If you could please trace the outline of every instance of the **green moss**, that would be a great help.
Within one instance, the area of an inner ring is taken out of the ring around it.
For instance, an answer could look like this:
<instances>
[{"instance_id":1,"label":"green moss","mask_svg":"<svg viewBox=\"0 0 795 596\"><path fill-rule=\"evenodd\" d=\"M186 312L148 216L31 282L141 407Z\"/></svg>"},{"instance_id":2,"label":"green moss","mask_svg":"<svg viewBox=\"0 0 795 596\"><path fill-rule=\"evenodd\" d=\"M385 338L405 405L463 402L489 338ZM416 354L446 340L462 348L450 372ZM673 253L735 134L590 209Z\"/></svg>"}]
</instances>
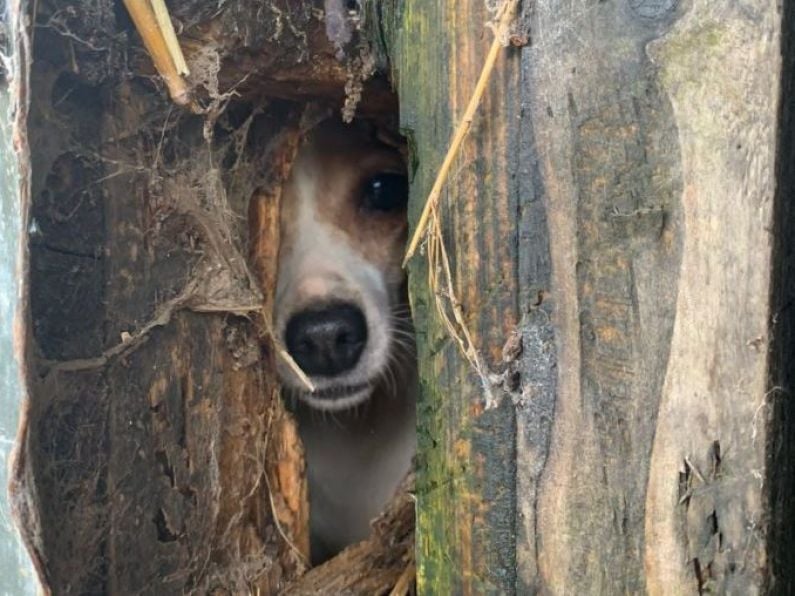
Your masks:
<instances>
[{"instance_id":1,"label":"green moss","mask_svg":"<svg viewBox=\"0 0 795 596\"><path fill-rule=\"evenodd\" d=\"M481 401L481 388L471 368L435 311L435 297L427 285L427 263L423 254L416 255L410 264L410 294L418 336L418 357L421 382L418 409L417 532L418 588L422 594L504 593L514 580L514 517L514 499L513 408L495 410L477 417L471 407ZM472 30L456 31L453 22L457 8L451 3L405 0L393 14L401 17L392 23L390 56L399 82L402 130L409 141L412 157L412 181L409 211L412 228L416 223L454 130L451 97L460 74L449 71L457 61L451 52L462 52L455 35L477 36L474 16ZM483 218L492 219L506 199L491 190L496 173L490 171L478 182ZM501 292L510 293L495 273L484 276L484 312L500 312L490 301L499 302ZM447 240L452 255L462 251L453 230ZM495 321L483 321L484 326L494 329ZM487 260L497 262L495 255L483 255ZM475 275L466 283L477 283ZM465 198L452 196L454 202Z\"/></svg>"}]
</instances>

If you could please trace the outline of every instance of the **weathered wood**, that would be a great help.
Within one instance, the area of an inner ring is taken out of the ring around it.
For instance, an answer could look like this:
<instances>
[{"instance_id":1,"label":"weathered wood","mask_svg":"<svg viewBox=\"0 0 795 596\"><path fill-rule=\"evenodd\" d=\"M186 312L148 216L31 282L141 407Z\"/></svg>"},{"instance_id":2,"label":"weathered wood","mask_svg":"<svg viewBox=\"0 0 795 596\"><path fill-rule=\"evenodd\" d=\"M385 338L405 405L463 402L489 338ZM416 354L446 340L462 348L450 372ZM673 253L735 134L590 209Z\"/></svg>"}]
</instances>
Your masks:
<instances>
[{"instance_id":1,"label":"weathered wood","mask_svg":"<svg viewBox=\"0 0 795 596\"><path fill-rule=\"evenodd\" d=\"M222 315L224 310L245 312L262 300L244 268L248 231L243 225L254 190L268 191L267 162L269 149L280 148L279 134L297 122L289 107L276 105L268 114L244 113L242 123L211 112L206 120L176 113L156 93L91 67L98 61L118 56L111 48L75 57L75 69L65 71L61 56L68 56L73 38L50 26L39 29L32 120L35 178L33 216L40 231L33 239L33 337L47 365L33 358L34 380L27 449L30 480L18 489L32 495L41 520L26 531L38 535L47 584L57 591L128 593L176 593L217 589L275 591L306 568L296 548L306 551L306 502L300 474L289 478L264 464L285 469L287 455L301 460L289 441L289 421L280 411L270 352L249 322ZM135 352L84 372L59 372L60 361L92 357L139 330L161 307L193 285L197 294L183 308L222 311L216 316L174 312L162 330L155 329ZM220 147L234 147L235 172L222 172ZM40 6L43 23L70 17ZM232 134L206 143L201 130L207 121L210 135ZM72 31L90 41L106 30ZM91 13L107 16L106 6L97 4ZM53 46L64 48L53 56L47 53ZM59 21L58 27L81 25Z\"/></svg>"},{"instance_id":2,"label":"weathered wood","mask_svg":"<svg viewBox=\"0 0 795 596\"><path fill-rule=\"evenodd\" d=\"M489 367L500 407L484 412L484 390L437 315L422 255L412 261L411 294L417 320L421 374L418 488L418 583L427 593L639 593L758 592L773 584L780 591L793 584L783 529L770 526L769 502L779 524L792 509L791 476L779 478L777 463L791 456L791 413L771 383L791 384L785 361L792 352L791 317L771 329L792 294L791 253L783 239L773 268L773 236L791 238L791 215L774 221L777 182L777 134L791 136L790 108L778 112L781 83L792 75L779 56L782 31L792 27L773 2L671 2L525 2L513 41L530 45L507 49L440 208L460 301L470 330ZM490 40L486 6L405 1L390 36L399 83L402 121L413 144L418 167L412 189L415 218L476 79ZM772 360L767 345L778 332L777 352ZM779 288L772 308L769 301L774 280Z\"/></svg>"},{"instance_id":3,"label":"weathered wood","mask_svg":"<svg viewBox=\"0 0 795 596\"><path fill-rule=\"evenodd\" d=\"M267 334L276 272L280 192L302 133L304 102L313 98L318 114L344 108L352 115L363 96L368 113L394 109L394 98L383 81L365 89L364 80L385 64L374 30L352 20L345 5L340 39L328 39L322 2L275 2L231 2L207 12L207 3L179 3L173 7L191 71L188 81L202 114L191 114L173 106L155 76L134 29L113 2L37 3L30 126L33 164L29 352L31 399L14 481L25 531L40 567L45 590L61 593L276 593L304 572L308 555L308 509L302 450L293 422L280 401L274 370L274 349ZM402 559L377 565L381 582L405 570Z\"/></svg>"},{"instance_id":4,"label":"weathered wood","mask_svg":"<svg viewBox=\"0 0 795 596\"><path fill-rule=\"evenodd\" d=\"M248 142L248 126L232 131L241 137L235 159L236 171L222 172L223 143L203 140L203 118L174 116L159 99L124 81L97 89L42 62L34 76L34 171L49 172L34 184L33 216L41 231L33 239L32 311L34 339L45 361L36 360L27 449L35 483L24 488L37 494L47 584L57 591L64 585L77 592L140 593L259 589L269 593L304 570L306 503L300 473L287 488L265 462L278 463L288 455L289 423L280 409L270 347L254 325L234 313L258 312L265 304L244 264L248 229L241 227L255 188L268 195L267 142L280 149L279 135L297 125L300 112L276 104L269 115L251 114L249 125L260 137ZM136 335L167 304L176 304L161 324L119 357L93 358ZM163 119L156 130L142 124L153 110ZM52 124L46 132L35 125L43 120ZM97 99L106 93L108 110ZM221 315L188 313L217 310Z\"/></svg>"},{"instance_id":5,"label":"weathered wood","mask_svg":"<svg viewBox=\"0 0 795 596\"><path fill-rule=\"evenodd\" d=\"M773 285L771 296L771 334L768 420L770 425L769 440L766 447L770 472L767 481L769 491L766 504L769 510L767 543L770 569L769 592L782 594L795 592L795 534L792 530L795 517L795 457L795 417L792 410L792 398L795 385L795 288L795 244L792 239L795 228L795 203L791 200L795 193L795 102L793 102L793 74L795 70L795 5L784 2L782 14L782 66L781 97L778 128L777 189L773 218L774 254Z\"/></svg>"},{"instance_id":6,"label":"weathered wood","mask_svg":"<svg viewBox=\"0 0 795 596\"><path fill-rule=\"evenodd\" d=\"M418 508L418 583L420 592L443 594L497 592L509 592L514 589L516 569L515 533L516 529L516 423L514 405L508 400L496 409L484 412L482 382L459 352L436 313L433 294L427 288L426 264L420 255L411 263L411 294L418 335L422 397L419 406L417 490ZM535 280L521 277L521 239L517 223L532 212L532 196L519 196L517 184L520 112L519 63L515 55L501 59L482 108L485 118L476 118L449 183L449 199L441 202L448 248L454 256L457 298L464 304L466 322L490 367L502 366L502 348L522 320L522 313L537 301L528 297ZM440 164L457 119L469 99L490 41L483 28L489 17L482 3L456 4L407 1L402 6L402 18L397 31L395 61L401 101L401 118L418 162L412 188L415 217ZM547 287L541 278L538 289Z\"/></svg>"},{"instance_id":7,"label":"weathered wood","mask_svg":"<svg viewBox=\"0 0 795 596\"><path fill-rule=\"evenodd\" d=\"M349 547L329 561L311 570L298 580L286 588L283 595L302 596L334 594L360 594L364 595L385 594L392 596L405 596L412 592L414 576L414 530L415 524L414 499L411 493L414 483L413 475L409 475L398 490L395 497L378 519L374 520L372 535L366 540Z\"/></svg>"}]
</instances>

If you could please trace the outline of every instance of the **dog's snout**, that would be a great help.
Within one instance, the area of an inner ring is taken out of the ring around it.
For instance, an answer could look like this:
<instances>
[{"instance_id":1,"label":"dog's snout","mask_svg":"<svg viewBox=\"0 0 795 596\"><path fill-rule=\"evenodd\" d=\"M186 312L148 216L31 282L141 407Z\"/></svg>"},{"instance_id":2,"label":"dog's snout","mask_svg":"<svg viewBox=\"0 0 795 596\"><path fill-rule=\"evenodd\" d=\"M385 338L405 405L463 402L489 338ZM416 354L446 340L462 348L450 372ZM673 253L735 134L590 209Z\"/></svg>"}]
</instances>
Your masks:
<instances>
[{"instance_id":1,"label":"dog's snout","mask_svg":"<svg viewBox=\"0 0 795 596\"><path fill-rule=\"evenodd\" d=\"M346 303L328 306L320 310L305 310L292 316L287 324L285 332L285 343L290 354L305 373L310 375L333 376L341 374L355 367L364 349L367 339L367 325L365 317L361 309L355 305Z\"/></svg>"}]
</instances>

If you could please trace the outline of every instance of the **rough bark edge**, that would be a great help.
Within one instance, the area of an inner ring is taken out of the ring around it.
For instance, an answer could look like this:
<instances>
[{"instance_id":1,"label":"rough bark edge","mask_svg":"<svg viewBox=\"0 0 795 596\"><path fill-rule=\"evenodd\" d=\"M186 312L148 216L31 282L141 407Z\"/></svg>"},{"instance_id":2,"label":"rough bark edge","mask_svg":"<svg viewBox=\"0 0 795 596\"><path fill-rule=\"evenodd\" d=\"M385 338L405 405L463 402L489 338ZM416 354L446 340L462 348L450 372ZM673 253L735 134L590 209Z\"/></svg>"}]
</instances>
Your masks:
<instances>
[{"instance_id":1,"label":"rough bark edge","mask_svg":"<svg viewBox=\"0 0 795 596\"><path fill-rule=\"evenodd\" d=\"M31 489L34 485L29 473L27 461L28 417L30 405L26 379L29 344L27 340L27 322L29 315L29 288L28 283L29 253L24 242L20 246L18 275L22 280L18 314L13 324L13 333L16 354L19 358L23 392L15 445L10 454L7 492L11 512L23 543L38 577L44 579L45 571L40 542L39 519ZM29 99L29 80L31 53L31 41L27 21L29 4L24 0L12 0L6 4L6 16L2 33L6 38L9 45L9 54L3 57L2 76L8 77L9 93L13 107L12 130L12 141L18 157L22 223L22 229L26 231L29 215L31 166L27 130ZM44 594L51 593L43 586L40 591Z\"/></svg>"}]
</instances>

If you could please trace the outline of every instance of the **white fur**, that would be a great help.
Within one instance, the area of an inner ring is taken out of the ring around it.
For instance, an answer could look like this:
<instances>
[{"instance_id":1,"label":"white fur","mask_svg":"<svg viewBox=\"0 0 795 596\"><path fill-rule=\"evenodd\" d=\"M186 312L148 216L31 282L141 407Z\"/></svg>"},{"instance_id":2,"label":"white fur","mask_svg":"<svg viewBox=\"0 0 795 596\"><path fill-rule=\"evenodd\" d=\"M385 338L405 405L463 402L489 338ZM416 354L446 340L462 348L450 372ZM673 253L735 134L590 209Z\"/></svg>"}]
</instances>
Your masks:
<instances>
[{"instance_id":1,"label":"white fur","mask_svg":"<svg viewBox=\"0 0 795 596\"><path fill-rule=\"evenodd\" d=\"M406 298L401 295L402 273L397 266L401 255L396 255L388 273L367 260L366 250L351 245L346 234L318 216L322 180L328 163L310 147L302 150L293 167L289 200L296 201L289 212L293 220L282 223L290 229L289 247L281 251L276 295L274 328L282 342L288 321L295 314L309 307L342 301L354 303L363 311L367 324L368 337L361 358L351 370L334 377L311 377L317 392L308 392L285 363L279 363L279 372L286 388L299 399L294 407L306 453L309 485L312 556L315 562L322 561L348 545L367 536L371 520L377 516L409 470L415 449L416 364L410 344L409 321L394 329L393 309ZM327 391L336 392L335 400L318 394ZM356 162L355 171L367 164Z\"/></svg>"},{"instance_id":2,"label":"white fur","mask_svg":"<svg viewBox=\"0 0 795 596\"><path fill-rule=\"evenodd\" d=\"M367 400L375 384L387 365L391 330L388 315L391 307L389 293L384 275L349 246L344 237L329 224L318 219L314 202L317 197L316 179L314 175L317 165L313 155L309 152L297 160L292 174L297 193L297 240L289 253L282 256L276 294L275 313L275 332L283 340L288 319L308 304L332 300L348 300L359 306L364 313L368 328L368 339L364 352L355 367L343 375L332 378L317 377L312 379L317 390L345 387L357 388L350 395L333 400L314 398L285 363L279 363L279 372L284 382L304 400L318 409L329 410L347 409ZM362 385L370 385L370 390L361 390Z\"/></svg>"}]
</instances>

